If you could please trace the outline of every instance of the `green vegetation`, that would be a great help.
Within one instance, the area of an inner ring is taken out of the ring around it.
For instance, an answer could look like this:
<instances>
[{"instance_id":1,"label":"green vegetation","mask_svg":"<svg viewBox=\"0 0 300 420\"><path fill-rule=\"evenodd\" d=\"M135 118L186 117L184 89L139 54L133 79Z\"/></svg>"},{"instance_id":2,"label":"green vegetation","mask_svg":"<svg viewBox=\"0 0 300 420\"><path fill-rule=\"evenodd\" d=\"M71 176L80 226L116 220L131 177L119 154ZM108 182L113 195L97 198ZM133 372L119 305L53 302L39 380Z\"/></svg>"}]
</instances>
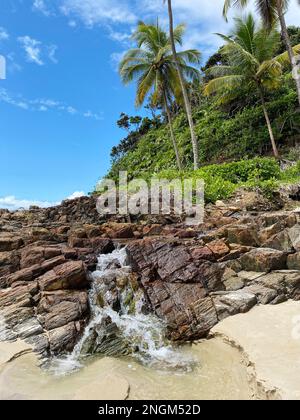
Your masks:
<instances>
[{"instance_id":1,"label":"green vegetation","mask_svg":"<svg viewBox=\"0 0 300 420\"><path fill-rule=\"evenodd\" d=\"M236 19L234 29L229 36L221 35L225 45L213 54L202 69L200 80L196 66L199 55L198 51L177 53L175 44L182 43L183 27L173 28L171 0L168 0L170 23L170 32L169 36L157 25L140 24L134 36L138 48L129 51L121 64L120 73L124 83L137 80L137 105L148 101L146 108L151 113L145 117L122 115L117 125L126 130L127 136L111 150L112 165L107 177L118 180L119 171L127 170L129 179L140 178L148 180L154 176L173 179L186 177L205 180L206 184L206 202L212 202L230 197L236 189L242 186L248 188L259 188L268 196L281 184L300 181L300 163L296 164L285 171L280 170L280 160L284 158L296 162L300 159L300 150L297 146L300 139L300 117L298 95L291 69L290 52L287 48L287 36L294 55L300 52L300 28L290 27L280 34L272 16L262 16L265 28L250 15L243 19ZM190 116L185 102L181 76L183 78L192 112ZM276 0L276 5L284 11L289 1ZM227 1L225 9L235 4L240 1ZM260 4L270 5L273 0L266 2L262 0ZM196 151L192 133L197 137ZM248 0L243 0L241 6L245 5ZM277 159L268 157L273 153Z\"/></svg>"},{"instance_id":2,"label":"green vegetation","mask_svg":"<svg viewBox=\"0 0 300 420\"><path fill-rule=\"evenodd\" d=\"M260 15L263 24L269 32L272 32L273 28L276 28L277 24L280 24L282 38L286 48L285 59L288 60L293 69L294 74L298 74L298 67L294 57L299 53L292 50L292 39L290 35L286 24L285 15L291 0L255 0L255 5ZM223 14L227 18L229 7L236 6L244 8L250 3L250 0L225 0ZM298 101L300 106L300 77L295 78L295 85L298 97ZM300 1L297 1L300 5Z\"/></svg>"},{"instance_id":3,"label":"green vegetation","mask_svg":"<svg viewBox=\"0 0 300 420\"><path fill-rule=\"evenodd\" d=\"M274 191L278 188L280 184L289 184L299 181L300 177L300 160L296 163L287 169L282 171L278 161L274 158L263 158L257 157L255 158L234 162L204 166L196 171L192 169L184 171L179 171L176 169L167 169L156 172L155 176L160 179L174 180L175 179L200 179L205 181L205 198L206 202L214 202L225 199L230 198L235 191L241 187L251 189L258 189L264 194L269 197L273 195ZM153 172L144 172L139 175L149 183L153 176Z\"/></svg>"},{"instance_id":4,"label":"green vegetation","mask_svg":"<svg viewBox=\"0 0 300 420\"><path fill-rule=\"evenodd\" d=\"M207 70L207 74L214 77L204 86L204 93L207 95L218 93L220 103L227 103L242 95L245 88L250 91L256 91L260 101L269 133L274 156L278 159L279 155L273 130L265 100L266 92L278 89L280 86L283 69L283 65L286 58L286 54L274 57L280 43L280 34L274 29L268 31L262 26L257 26L253 17L250 13L246 18L236 18L233 34L229 37L224 35L219 35L226 41L226 45L221 49L221 53L226 59L227 65L216 65ZM294 52L300 52L300 46L296 46Z\"/></svg>"},{"instance_id":5,"label":"green vegetation","mask_svg":"<svg viewBox=\"0 0 300 420\"><path fill-rule=\"evenodd\" d=\"M172 124L172 116L170 108L170 103L174 98L179 103L182 99L182 93L180 89L180 82L177 70L173 60L172 48L170 39L166 33L158 24L154 25L147 25L142 22L140 22L132 38L137 42L137 47L128 51L120 64L120 73L123 83L127 84L135 80L137 81L136 106L140 107L151 92L151 101L152 105L161 105L166 113L168 120L170 132L176 158L177 165L180 170L182 169L181 161ZM193 80L200 80L200 72L190 64L199 64L200 60L200 55L199 51L190 49L181 52L177 54L177 59L180 70L184 77ZM175 28L173 35L174 39L177 44L182 45L185 28L182 24Z\"/></svg>"}]
</instances>

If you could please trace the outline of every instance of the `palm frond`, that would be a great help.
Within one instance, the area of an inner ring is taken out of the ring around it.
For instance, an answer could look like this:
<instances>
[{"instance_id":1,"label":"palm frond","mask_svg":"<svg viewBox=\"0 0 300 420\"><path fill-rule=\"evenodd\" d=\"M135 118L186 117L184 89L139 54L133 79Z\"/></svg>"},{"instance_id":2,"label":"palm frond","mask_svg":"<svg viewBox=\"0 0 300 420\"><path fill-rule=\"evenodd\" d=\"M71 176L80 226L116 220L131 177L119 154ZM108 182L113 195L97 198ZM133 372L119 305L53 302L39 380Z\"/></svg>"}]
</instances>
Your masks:
<instances>
[{"instance_id":1,"label":"palm frond","mask_svg":"<svg viewBox=\"0 0 300 420\"><path fill-rule=\"evenodd\" d=\"M290 64L290 61L289 56L287 51L281 54L274 58L281 64L284 65ZM295 55L299 55L300 53L300 44L297 45L293 47L293 51Z\"/></svg>"},{"instance_id":2,"label":"palm frond","mask_svg":"<svg viewBox=\"0 0 300 420\"><path fill-rule=\"evenodd\" d=\"M200 64L201 60L201 53L199 52L200 51L195 49L192 49L183 51L177 53L178 58L183 60L192 64Z\"/></svg>"},{"instance_id":3,"label":"palm frond","mask_svg":"<svg viewBox=\"0 0 300 420\"><path fill-rule=\"evenodd\" d=\"M225 76L217 78L216 78L207 83L204 88L204 94L207 96L224 91L226 89L234 89L238 87L244 82L245 82L245 77L242 75L227 75L229 76Z\"/></svg>"}]
</instances>

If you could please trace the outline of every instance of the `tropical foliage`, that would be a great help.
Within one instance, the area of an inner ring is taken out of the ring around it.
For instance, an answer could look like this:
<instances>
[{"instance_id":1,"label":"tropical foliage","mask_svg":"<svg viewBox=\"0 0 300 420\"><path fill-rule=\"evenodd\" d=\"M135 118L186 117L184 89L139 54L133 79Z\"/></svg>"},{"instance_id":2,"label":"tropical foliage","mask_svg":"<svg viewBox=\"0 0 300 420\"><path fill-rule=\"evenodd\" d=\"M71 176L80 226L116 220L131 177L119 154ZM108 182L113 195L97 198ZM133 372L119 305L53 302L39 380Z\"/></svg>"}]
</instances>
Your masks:
<instances>
[{"instance_id":1,"label":"tropical foliage","mask_svg":"<svg viewBox=\"0 0 300 420\"><path fill-rule=\"evenodd\" d=\"M278 89L280 85L283 71L283 65L286 60L286 52L277 57L273 57L279 47L280 41L279 33L274 28L270 31L266 30L263 26L257 27L253 16L250 14L245 18L235 18L235 27L232 36L219 35L227 44L222 48L221 53L226 59L227 65L217 65L209 69L207 73L215 77L207 83L204 90L205 94L209 95L215 93L220 93L220 101L226 103L243 93L245 89L249 91L256 90L259 96L269 132L274 155L277 158L279 155L274 135L265 100L265 91ZM295 51L300 51L300 45L295 47Z\"/></svg>"},{"instance_id":2,"label":"tropical foliage","mask_svg":"<svg viewBox=\"0 0 300 420\"><path fill-rule=\"evenodd\" d=\"M150 25L140 22L133 36L138 47L128 51L120 64L120 74L122 79L125 84L135 81L137 82L136 105L141 106L150 94L152 103L163 107L168 117L170 132L176 157L177 165L181 170L181 162L172 125L172 119L170 109L170 103L174 97L178 103L182 102L182 93L180 87L180 81L176 66L178 65L185 80L199 80L199 71L192 65L199 64L200 60L200 53L193 49L182 51L177 54L177 65L174 61L172 50L171 40L164 30L158 24L154 25ZM182 45L183 36L185 28L184 25L180 25L175 28L173 35L176 43Z\"/></svg>"}]
</instances>

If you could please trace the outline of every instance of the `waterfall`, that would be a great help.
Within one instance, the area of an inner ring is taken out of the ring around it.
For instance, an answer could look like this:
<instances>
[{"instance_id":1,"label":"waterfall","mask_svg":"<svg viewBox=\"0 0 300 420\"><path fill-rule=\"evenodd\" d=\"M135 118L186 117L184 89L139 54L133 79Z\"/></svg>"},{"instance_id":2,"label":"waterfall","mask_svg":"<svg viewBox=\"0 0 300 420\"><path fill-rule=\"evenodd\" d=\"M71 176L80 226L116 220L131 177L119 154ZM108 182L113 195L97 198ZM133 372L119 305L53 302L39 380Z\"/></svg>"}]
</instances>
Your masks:
<instances>
[{"instance_id":1,"label":"waterfall","mask_svg":"<svg viewBox=\"0 0 300 420\"><path fill-rule=\"evenodd\" d=\"M80 340L76 345L72 353L66 357L53 359L50 368L55 374L65 374L82 368L85 358L96 354L113 357L125 356L134 358L144 365L162 370L173 369L180 372L187 372L193 368L194 360L182 352L179 347L172 346L165 336L165 328L163 322L157 317L149 312L143 291L138 285L127 263L126 248L116 250L109 254L99 256L96 271L92 273L92 282L89 294L89 301L91 312L90 320Z\"/></svg>"}]
</instances>

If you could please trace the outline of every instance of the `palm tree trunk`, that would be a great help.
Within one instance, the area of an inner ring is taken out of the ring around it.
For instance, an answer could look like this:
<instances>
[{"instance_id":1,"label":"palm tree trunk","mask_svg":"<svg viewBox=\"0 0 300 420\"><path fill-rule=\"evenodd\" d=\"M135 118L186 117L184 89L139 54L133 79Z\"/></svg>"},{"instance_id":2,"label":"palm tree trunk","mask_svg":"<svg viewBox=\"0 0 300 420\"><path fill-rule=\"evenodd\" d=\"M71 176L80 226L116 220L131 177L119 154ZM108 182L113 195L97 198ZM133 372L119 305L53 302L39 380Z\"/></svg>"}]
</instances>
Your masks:
<instances>
[{"instance_id":1,"label":"palm tree trunk","mask_svg":"<svg viewBox=\"0 0 300 420\"><path fill-rule=\"evenodd\" d=\"M259 85L258 87L259 91L262 105L263 110L269 133L271 141L273 151L275 158L279 158L279 154L274 136L273 130L271 124L265 101L264 94L261 87Z\"/></svg>"},{"instance_id":2,"label":"palm tree trunk","mask_svg":"<svg viewBox=\"0 0 300 420\"><path fill-rule=\"evenodd\" d=\"M164 101L164 105L165 109L168 119L171 137L175 153L176 157L177 164L178 168L181 172L182 168L182 166L176 141L172 123L172 118L168 103L166 92L167 91L163 90Z\"/></svg>"},{"instance_id":3,"label":"palm tree trunk","mask_svg":"<svg viewBox=\"0 0 300 420\"><path fill-rule=\"evenodd\" d=\"M187 116L190 129L193 149L194 165L194 170L197 170L199 167L199 158L197 136L196 138L194 123L193 121L191 105L183 75L179 63L177 55L175 43L174 38L174 24L173 19L172 4L171 0L168 0L169 23L170 29L170 38L173 56L177 68L185 106Z\"/></svg>"},{"instance_id":4,"label":"palm tree trunk","mask_svg":"<svg viewBox=\"0 0 300 420\"><path fill-rule=\"evenodd\" d=\"M292 67L295 81L297 90L299 104L300 106L300 74L298 73L298 69L297 64L295 60L295 55L293 50L288 32L286 23L285 18L282 7L282 0L276 0L278 15L281 27L282 34L287 50Z\"/></svg>"}]
</instances>

